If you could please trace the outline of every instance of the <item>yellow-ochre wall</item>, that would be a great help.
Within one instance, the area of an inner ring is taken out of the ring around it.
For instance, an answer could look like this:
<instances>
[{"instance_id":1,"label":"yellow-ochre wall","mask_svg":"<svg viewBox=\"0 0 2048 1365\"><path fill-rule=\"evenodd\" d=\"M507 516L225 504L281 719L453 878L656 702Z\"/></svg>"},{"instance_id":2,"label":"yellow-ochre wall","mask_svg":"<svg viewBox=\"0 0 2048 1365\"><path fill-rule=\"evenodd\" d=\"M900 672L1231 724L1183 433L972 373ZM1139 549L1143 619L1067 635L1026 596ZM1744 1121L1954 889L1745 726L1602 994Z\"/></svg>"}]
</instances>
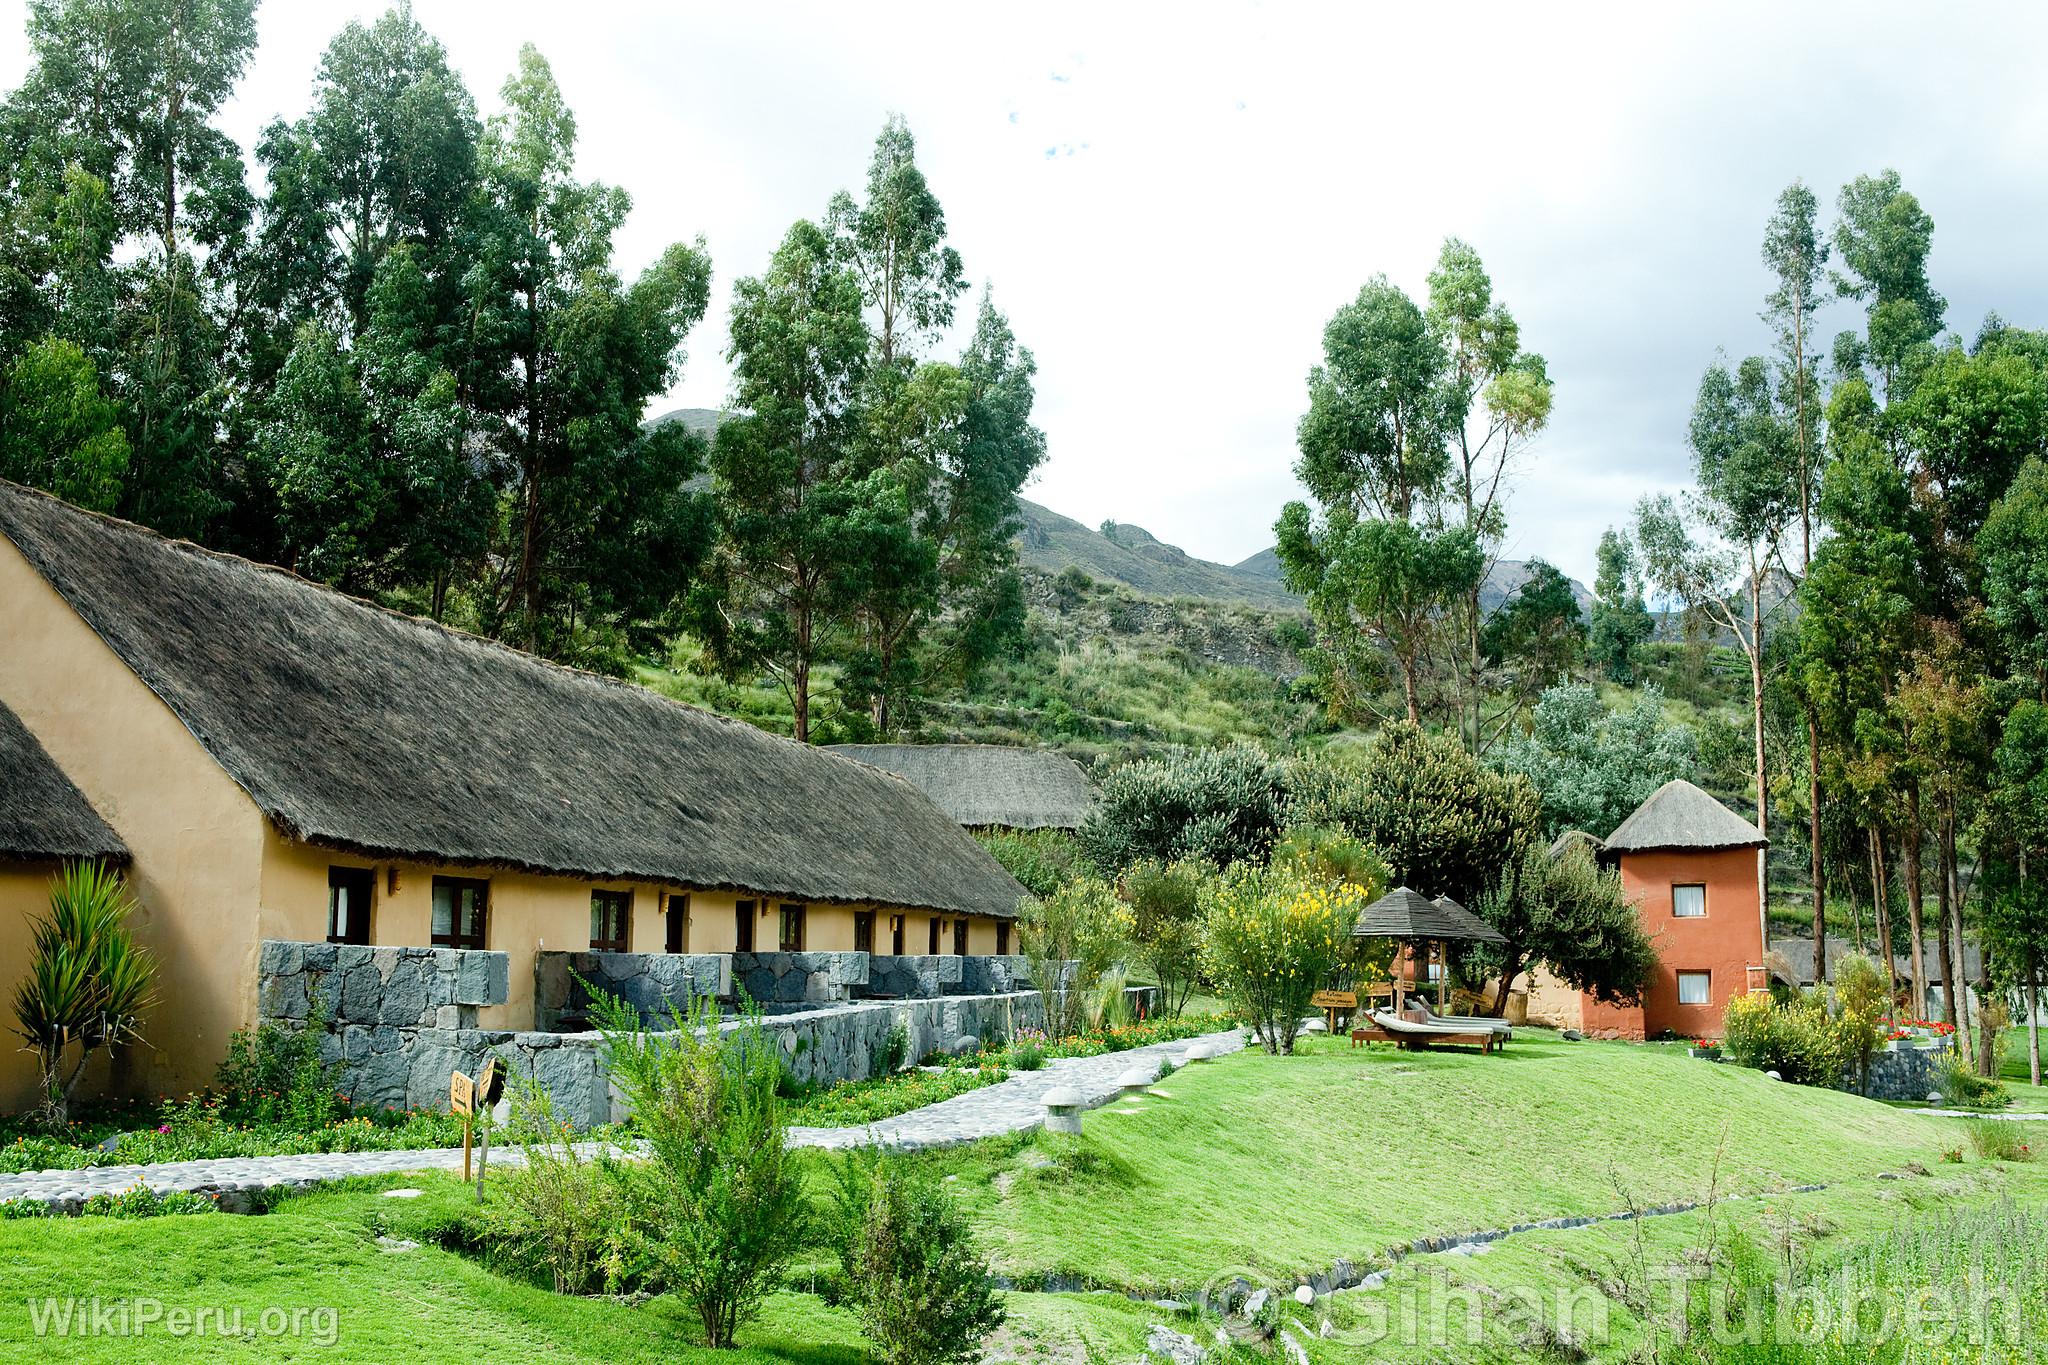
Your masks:
<instances>
[{"instance_id":1,"label":"yellow-ochre wall","mask_svg":"<svg viewBox=\"0 0 2048 1365\"><path fill-rule=\"evenodd\" d=\"M10 542L0 536L0 697L126 844L134 858L127 875L139 909L132 922L139 942L157 955L160 999L143 1024L144 1045L128 1049L116 1082L151 1091L180 1092L209 1082L231 1031L246 1024L253 1010L257 943L257 889L266 824L257 809L168 709L31 567Z\"/></svg>"}]
</instances>

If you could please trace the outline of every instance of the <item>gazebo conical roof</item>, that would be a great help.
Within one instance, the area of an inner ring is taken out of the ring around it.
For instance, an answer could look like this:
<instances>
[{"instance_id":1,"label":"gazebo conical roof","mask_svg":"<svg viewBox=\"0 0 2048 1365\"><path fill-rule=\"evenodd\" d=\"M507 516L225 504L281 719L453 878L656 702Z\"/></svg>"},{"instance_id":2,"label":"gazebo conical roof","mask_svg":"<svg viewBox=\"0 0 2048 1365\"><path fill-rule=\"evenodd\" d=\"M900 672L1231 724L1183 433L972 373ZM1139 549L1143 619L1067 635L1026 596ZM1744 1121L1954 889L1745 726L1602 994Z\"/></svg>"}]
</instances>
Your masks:
<instances>
[{"instance_id":1,"label":"gazebo conical roof","mask_svg":"<svg viewBox=\"0 0 2048 1365\"><path fill-rule=\"evenodd\" d=\"M1404 886L1393 889L1362 912L1352 932L1354 937L1374 937L1407 940L1461 941L1505 943L1503 936L1458 903L1444 896L1433 901Z\"/></svg>"}]
</instances>

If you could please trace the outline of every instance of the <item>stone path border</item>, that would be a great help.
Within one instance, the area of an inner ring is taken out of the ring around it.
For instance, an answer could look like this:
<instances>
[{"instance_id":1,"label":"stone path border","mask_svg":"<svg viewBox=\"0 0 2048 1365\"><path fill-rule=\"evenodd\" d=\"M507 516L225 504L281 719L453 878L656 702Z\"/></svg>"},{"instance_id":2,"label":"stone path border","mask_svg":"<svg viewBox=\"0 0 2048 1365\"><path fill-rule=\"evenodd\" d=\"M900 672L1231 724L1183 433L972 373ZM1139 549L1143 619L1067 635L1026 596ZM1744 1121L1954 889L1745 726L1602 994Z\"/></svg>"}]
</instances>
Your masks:
<instances>
[{"instance_id":1,"label":"stone path border","mask_svg":"<svg viewBox=\"0 0 2048 1365\"><path fill-rule=\"evenodd\" d=\"M159 1193L181 1191L219 1196L223 1208L245 1212L270 1189L304 1189L343 1179L425 1170L460 1170L462 1149L456 1148L204 1159L184 1162L118 1165L0 1175L0 1201L40 1200L57 1212L74 1213L94 1194L118 1194L143 1186ZM1119 1077L1142 1061L1180 1060L1195 1043L1208 1043L1217 1055L1242 1048L1242 1032L1232 1031L1091 1057L1052 1060L1040 1071L1019 1073L1006 1080L866 1127L790 1129L790 1145L836 1150L872 1144L900 1152L946 1146L1032 1129L1043 1122L1043 1094L1058 1084L1080 1089L1091 1109L1119 1097ZM520 1153L508 1146L492 1152L493 1164L518 1164ZM601 1144L578 1144L586 1154L599 1150Z\"/></svg>"}]
</instances>

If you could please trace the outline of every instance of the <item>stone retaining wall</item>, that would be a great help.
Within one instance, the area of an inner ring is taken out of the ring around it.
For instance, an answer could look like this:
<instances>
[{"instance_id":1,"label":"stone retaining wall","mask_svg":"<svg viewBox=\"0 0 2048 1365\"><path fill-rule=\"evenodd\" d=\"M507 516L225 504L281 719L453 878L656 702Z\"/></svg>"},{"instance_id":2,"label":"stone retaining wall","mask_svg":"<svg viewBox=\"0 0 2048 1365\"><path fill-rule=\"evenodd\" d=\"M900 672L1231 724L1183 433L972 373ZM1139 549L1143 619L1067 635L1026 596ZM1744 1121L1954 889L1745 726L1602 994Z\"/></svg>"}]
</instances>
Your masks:
<instances>
[{"instance_id":1,"label":"stone retaining wall","mask_svg":"<svg viewBox=\"0 0 2048 1365\"><path fill-rule=\"evenodd\" d=\"M474 1028L477 1008L505 1003L509 991L509 956L502 952L445 948L388 947L263 940L259 957L260 1012L265 1018L302 1022L317 1011L335 1027Z\"/></svg>"},{"instance_id":2,"label":"stone retaining wall","mask_svg":"<svg viewBox=\"0 0 2048 1365\"><path fill-rule=\"evenodd\" d=\"M1845 1076L1840 1088L1872 1098L1897 1101L1924 1101L1929 1094L1944 1089L1938 1071L1952 1044L1945 1040L1935 1047L1904 1047L1896 1051L1880 1050L1872 1054L1867 1072L1860 1087L1856 1075Z\"/></svg>"},{"instance_id":3,"label":"stone retaining wall","mask_svg":"<svg viewBox=\"0 0 2048 1365\"><path fill-rule=\"evenodd\" d=\"M748 999L763 1005L842 1002L850 998L857 988L867 986L870 975L869 953L837 951L833 952L774 952L730 954L733 989L744 990Z\"/></svg>"},{"instance_id":4,"label":"stone retaining wall","mask_svg":"<svg viewBox=\"0 0 2048 1365\"><path fill-rule=\"evenodd\" d=\"M545 951L535 954L535 1028L540 1031L574 1031L587 1027L588 991L582 983L588 982L636 1007L645 1023L666 1021L672 1010L686 1010L691 999L707 995L729 1000L733 993L733 966L730 954L675 954Z\"/></svg>"}]
</instances>

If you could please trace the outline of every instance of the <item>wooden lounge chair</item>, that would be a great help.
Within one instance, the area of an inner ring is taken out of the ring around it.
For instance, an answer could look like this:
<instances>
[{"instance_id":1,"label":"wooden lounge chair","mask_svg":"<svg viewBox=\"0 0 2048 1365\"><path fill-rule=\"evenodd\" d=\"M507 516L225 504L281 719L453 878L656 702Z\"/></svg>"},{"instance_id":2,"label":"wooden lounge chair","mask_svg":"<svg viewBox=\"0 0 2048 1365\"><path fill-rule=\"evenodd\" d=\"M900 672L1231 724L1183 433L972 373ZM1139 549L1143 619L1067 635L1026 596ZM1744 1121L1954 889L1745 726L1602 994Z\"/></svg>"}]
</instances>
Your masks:
<instances>
[{"instance_id":1,"label":"wooden lounge chair","mask_svg":"<svg viewBox=\"0 0 2048 1365\"><path fill-rule=\"evenodd\" d=\"M1502 1046L1512 1039L1512 1025L1504 1020L1485 1016L1438 1014L1427 1001L1418 998L1415 1002L1428 1017L1429 1023L1462 1027L1472 1031L1492 1031Z\"/></svg>"},{"instance_id":2,"label":"wooden lounge chair","mask_svg":"<svg viewBox=\"0 0 2048 1365\"><path fill-rule=\"evenodd\" d=\"M1406 1048L1422 1049L1434 1044L1456 1044L1478 1046L1484 1054L1493 1051L1499 1039L1499 1033L1492 1029L1473 1029L1460 1025L1440 1023L1425 1023L1377 1010L1371 1016L1374 1024L1393 1041Z\"/></svg>"}]
</instances>

